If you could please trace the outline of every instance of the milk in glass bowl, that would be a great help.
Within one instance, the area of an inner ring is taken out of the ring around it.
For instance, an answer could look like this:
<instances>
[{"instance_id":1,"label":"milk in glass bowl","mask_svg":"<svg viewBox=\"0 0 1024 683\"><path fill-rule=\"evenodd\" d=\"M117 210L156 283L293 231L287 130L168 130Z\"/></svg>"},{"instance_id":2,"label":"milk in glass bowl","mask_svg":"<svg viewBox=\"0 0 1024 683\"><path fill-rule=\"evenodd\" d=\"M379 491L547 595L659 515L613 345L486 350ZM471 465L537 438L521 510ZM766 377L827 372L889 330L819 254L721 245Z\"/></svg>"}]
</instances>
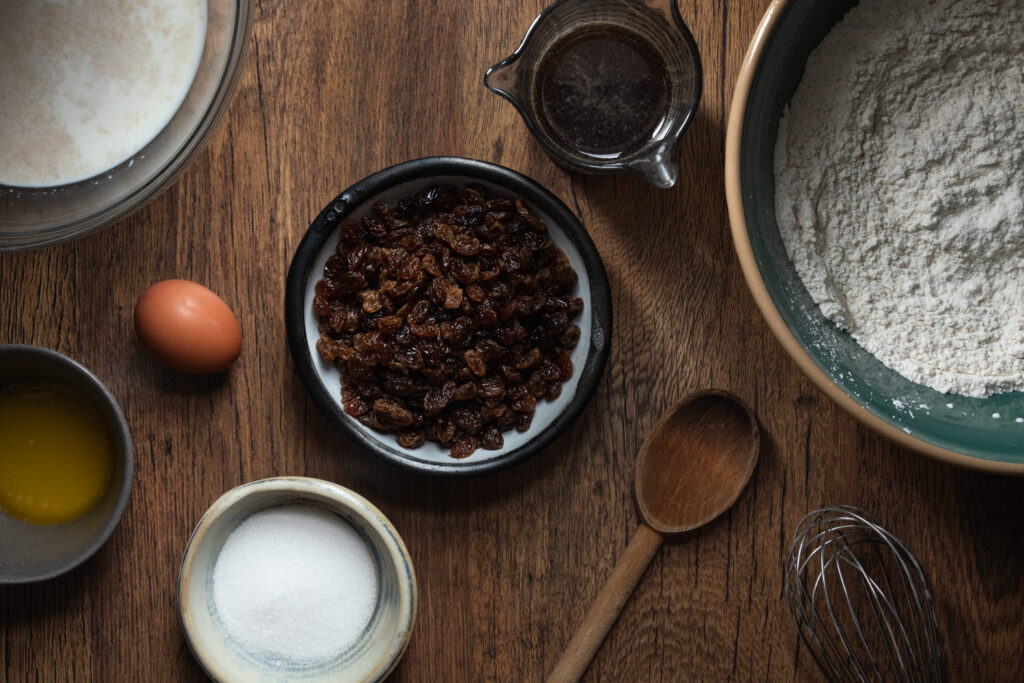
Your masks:
<instances>
[{"instance_id":1,"label":"milk in glass bowl","mask_svg":"<svg viewBox=\"0 0 1024 683\"><path fill-rule=\"evenodd\" d=\"M37 247L74 239L131 213L168 185L198 151L228 103L245 51L252 15L251 0L4 0L0 5L0 121L5 122L0 129L0 252Z\"/></svg>"}]
</instances>

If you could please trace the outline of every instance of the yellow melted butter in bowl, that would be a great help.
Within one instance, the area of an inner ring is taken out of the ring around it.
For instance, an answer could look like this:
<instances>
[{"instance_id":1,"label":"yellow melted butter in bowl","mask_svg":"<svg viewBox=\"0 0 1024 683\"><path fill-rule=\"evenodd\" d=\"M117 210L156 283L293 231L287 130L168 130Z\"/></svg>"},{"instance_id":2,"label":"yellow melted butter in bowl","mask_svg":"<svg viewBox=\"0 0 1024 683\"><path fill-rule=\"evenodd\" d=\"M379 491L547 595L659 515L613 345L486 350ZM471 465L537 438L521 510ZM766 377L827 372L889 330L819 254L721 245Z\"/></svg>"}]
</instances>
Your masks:
<instances>
[{"instance_id":1,"label":"yellow melted butter in bowl","mask_svg":"<svg viewBox=\"0 0 1024 683\"><path fill-rule=\"evenodd\" d=\"M111 480L114 466L114 441L104 417L78 393L63 385L46 382L31 382L14 386L0 394L0 508L13 517L35 524L50 525L71 521L87 513L104 494Z\"/></svg>"}]
</instances>

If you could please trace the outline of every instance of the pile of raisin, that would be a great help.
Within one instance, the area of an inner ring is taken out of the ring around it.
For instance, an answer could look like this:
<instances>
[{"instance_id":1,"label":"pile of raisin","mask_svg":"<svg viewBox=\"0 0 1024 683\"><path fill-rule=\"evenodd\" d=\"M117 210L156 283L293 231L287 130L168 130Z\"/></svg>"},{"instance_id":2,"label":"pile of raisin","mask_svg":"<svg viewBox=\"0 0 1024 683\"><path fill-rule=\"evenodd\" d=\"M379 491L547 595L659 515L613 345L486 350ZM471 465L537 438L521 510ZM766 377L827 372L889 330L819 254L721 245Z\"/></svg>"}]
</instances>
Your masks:
<instances>
[{"instance_id":1,"label":"pile of raisin","mask_svg":"<svg viewBox=\"0 0 1024 683\"><path fill-rule=\"evenodd\" d=\"M570 295L578 278L564 252L550 241L546 227L520 199L488 197L482 188L435 186L392 205L378 202L363 219L342 221L336 251L327 261L312 304L319 321L318 353L338 368L342 382L342 401L345 412L377 431L394 432L401 447L417 448L429 439L451 449L452 458L466 458L479 448L501 449L505 430L527 431L538 400L555 399L574 371L570 356L580 337L580 328L571 322L583 309L583 300Z\"/></svg>"}]
</instances>

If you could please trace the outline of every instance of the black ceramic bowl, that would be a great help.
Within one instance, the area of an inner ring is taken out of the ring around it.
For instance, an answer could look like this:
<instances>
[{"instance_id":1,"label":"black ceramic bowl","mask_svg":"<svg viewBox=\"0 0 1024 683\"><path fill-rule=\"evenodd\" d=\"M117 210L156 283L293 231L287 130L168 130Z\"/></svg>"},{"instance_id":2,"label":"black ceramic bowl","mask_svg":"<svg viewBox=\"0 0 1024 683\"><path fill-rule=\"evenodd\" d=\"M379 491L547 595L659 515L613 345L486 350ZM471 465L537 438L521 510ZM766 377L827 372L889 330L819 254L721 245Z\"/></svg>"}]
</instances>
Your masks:
<instances>
[{"instance_id":1,"label":"black ceramic bowl","mask_svg":"<svg viewBox=\"0 0 1024 683\"><path fill-rule=\"evenodd\" d=\"M316 218L297 248L289 271L286 289L286 322L289 346L299 373L316 404L336 428L366 452L379 459L410 470L436 475L459 476L497 471L518 463L551 444L579 415L596 388L608 358L612 322L609 283L599 253L579 221L559 199L531 179L506 168L479 161L455 157L431 157L398 164L359 181L332 200ZM400 447L394 436L369 429L342 411L340 377L333 364L322 361L315 347L319 334L312 306L316 282L321 279L325 262L336 249L339 225L346 218L362 218L376 201L395 202L438 183L484 186L496 195L523 198L534 213L546 223L552 240L565 251L579 277L575 294L585 300L584 312L573 322L581 327L582 336L572 355L575 371L556 401L539 401L532 424L527 432L504 432L505 446L497 451L479 449L466 459L452 459L448 450L429 441L417 450Z\"/></svg>"}]
</instances>

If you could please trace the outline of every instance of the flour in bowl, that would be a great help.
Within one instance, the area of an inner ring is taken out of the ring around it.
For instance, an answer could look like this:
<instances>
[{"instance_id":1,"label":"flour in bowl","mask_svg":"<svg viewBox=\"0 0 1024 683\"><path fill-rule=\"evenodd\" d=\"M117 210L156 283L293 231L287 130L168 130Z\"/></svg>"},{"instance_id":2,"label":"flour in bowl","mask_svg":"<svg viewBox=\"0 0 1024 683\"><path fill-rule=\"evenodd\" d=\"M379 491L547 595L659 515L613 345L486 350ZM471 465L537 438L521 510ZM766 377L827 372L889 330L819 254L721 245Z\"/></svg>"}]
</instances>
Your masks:
<instances>
[{"instance_id":1,"label":"flour in bowl","mask_svg":"<svg viewBox=\"0 0 1024 683\"><path fill-rule=\"evenodd\" d=\"M824 315L849 332L865 349L908 379L940 391L978 397L1024 389L1024 45L1019 32L1024 23L1024 3L1020 0L861 0L812 52L803 78L780 125L775 152L776 211L781 237L800 277Z\"/></svg>"}]
</instances>

